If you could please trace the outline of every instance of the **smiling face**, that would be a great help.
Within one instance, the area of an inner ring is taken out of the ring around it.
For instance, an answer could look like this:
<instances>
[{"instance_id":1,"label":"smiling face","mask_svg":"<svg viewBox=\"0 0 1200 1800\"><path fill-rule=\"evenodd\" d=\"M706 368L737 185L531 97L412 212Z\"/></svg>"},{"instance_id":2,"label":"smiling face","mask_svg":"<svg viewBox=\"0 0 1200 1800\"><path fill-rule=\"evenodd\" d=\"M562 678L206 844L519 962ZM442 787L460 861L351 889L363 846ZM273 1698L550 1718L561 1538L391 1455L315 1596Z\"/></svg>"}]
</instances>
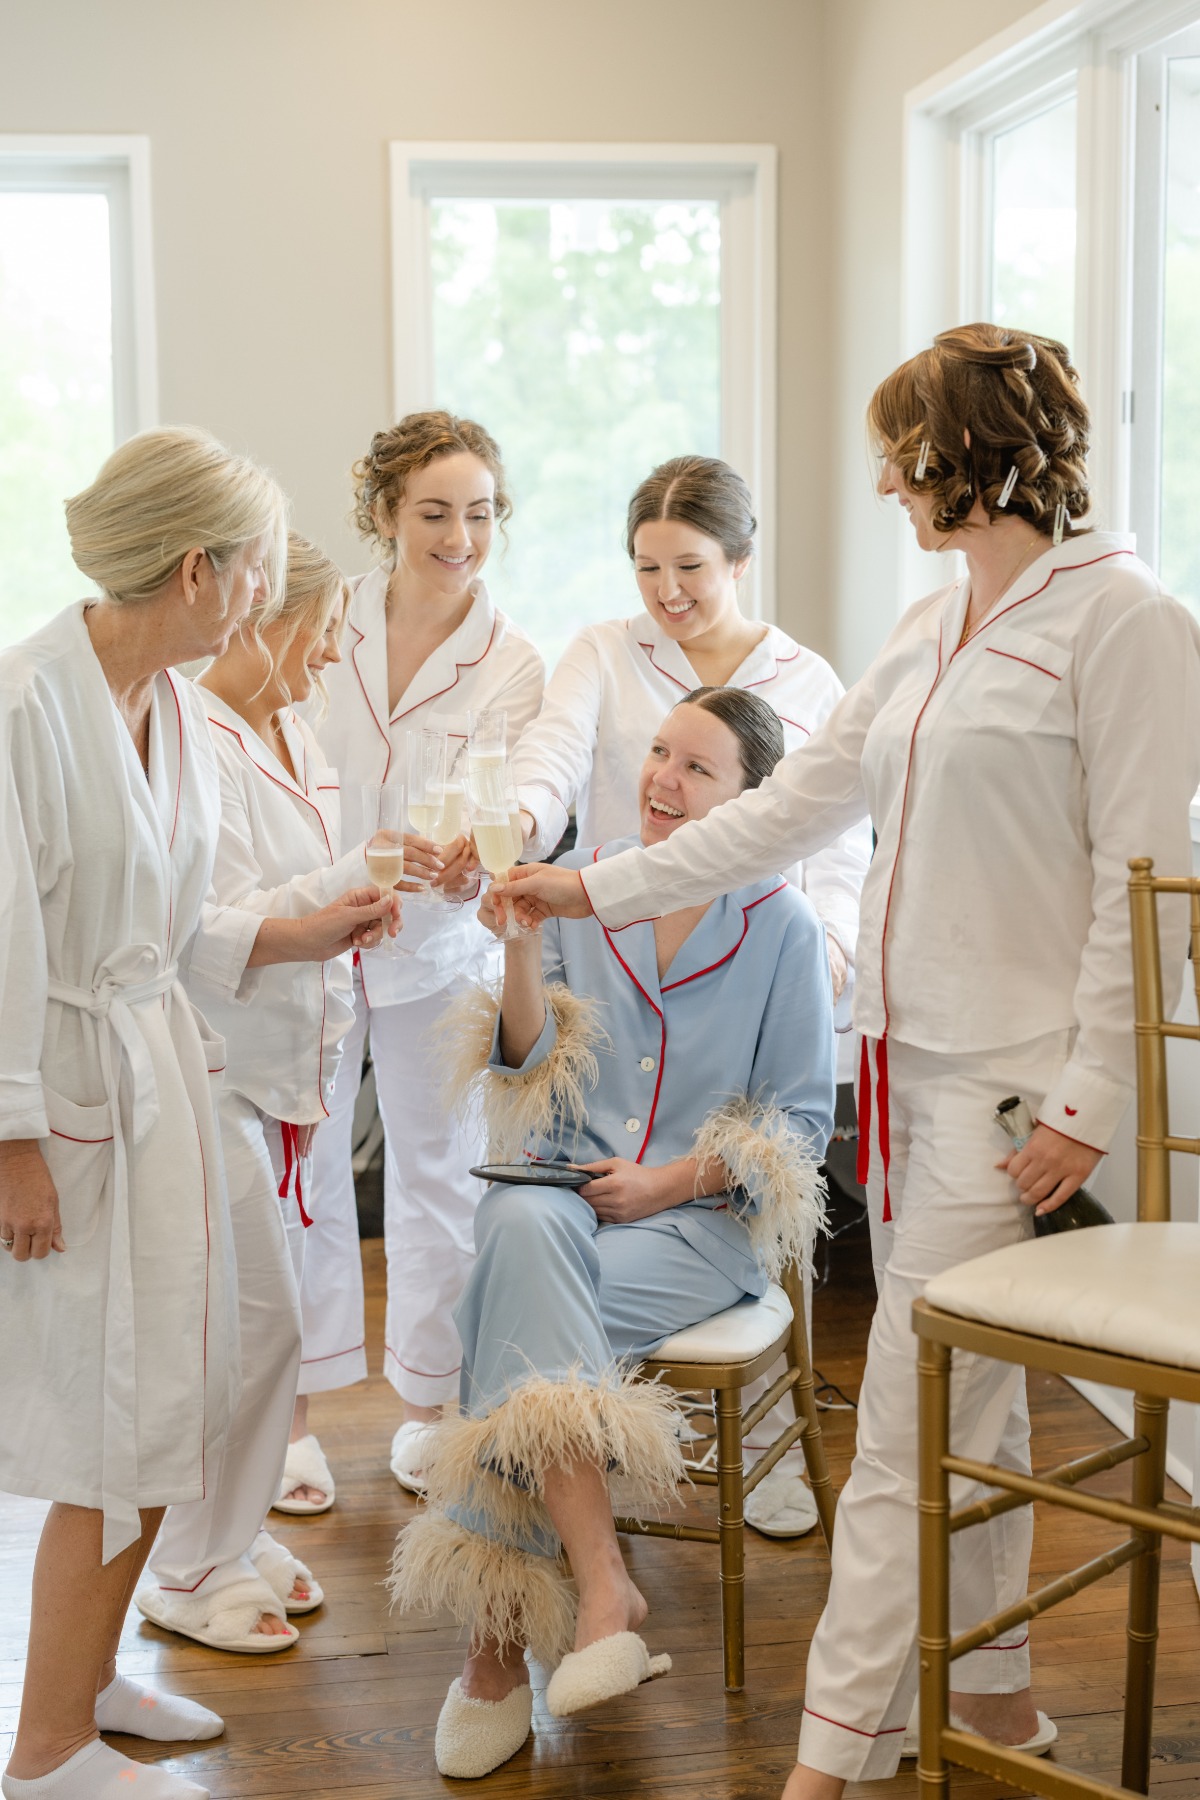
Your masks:
<instances>
[{"instance_id":1,"label":"smiling face","mask_svg":"<svg viewBox=\"0 0 1200 1800\"><path fill-rule=\"evenodd\" d=\"M883 496L895 495L900 505L907 513L914 530L918 547L928 551L945 551L953 546L958 532L946 533L937 531L932 523L933 495L912 489L907 483L902 473L884 453L876 491Z\"/></svg>"},{"instance_id":2,"label":"smiling face","mask_svg":"<svg viewBox=\"0 0 1200 1800\"><path fill-rule=\"evenodd\" d=\"M634 570L645 609L674 641L684 644L700 637L738 613L737 582L747 567L748 559L732 564L719 542L689 524L674 520L649 520L638 526L634 539Z\"/></svg>"},{"instance_id":3,"label":"smiling face","mask_svg":"<svg viewBox=\"0 0 1200 1800\"><path fill-rule=\"evenodd\" d=\"M440 456L410 476L393 518L383 529L395 542L397 571L401 570L442 595L460 596L481 569L489 554L494 530L495 478L483 462L468 451Z\"/></svg>"},{"instance_id":4,"label":"smiling face","mask_svg":"<svg viewBox=\"0 0 1200 1800\"><path fill-rule=\"evenodd\" d=\"M346 598L344 592L338 592L324 615L301 627L283 651L282 660L276 661L276 646L285 641L289 623L286 616L263 628L260 638L271 656L280 703L300 704L312 697L315 679L328 665L342 661L339 640Z\"/></svg>"},{"instance_id":5,"label":"smiling face","mask_svg":"<svg viewBox=\"0 0 1200 1800\"><path fill-rule=\"evenodd\" d=\"M702 818L714 807L738 795L746 784L739 743L733 731L720 719L699 705L682 703L668 714L652 743L640 775L638 794L642 842L647 846L662 842L684 822Z\"/></svg>"}]
</instances>

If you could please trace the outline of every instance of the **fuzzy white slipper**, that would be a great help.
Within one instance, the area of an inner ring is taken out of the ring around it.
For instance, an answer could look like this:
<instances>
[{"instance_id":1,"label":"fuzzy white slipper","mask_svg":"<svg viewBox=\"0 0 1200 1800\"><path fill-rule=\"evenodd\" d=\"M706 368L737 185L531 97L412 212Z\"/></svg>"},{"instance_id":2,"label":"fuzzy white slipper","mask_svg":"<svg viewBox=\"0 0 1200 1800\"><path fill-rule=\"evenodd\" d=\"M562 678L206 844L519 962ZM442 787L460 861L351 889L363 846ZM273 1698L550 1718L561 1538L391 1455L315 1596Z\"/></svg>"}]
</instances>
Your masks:
<instances>
[{"instance_id":1,"label":"fuzzy white slipper","mask_svg":"<svg viewBox=\"0 0 1200 1800\"><path fill-rule=\"evenodd\" d=\"M289 1615L302 1615L313 1611L324 1603L324 1592L307 1566L266 1532L260 1534L251 1551L251 1559L260 1576L271 1588ZM303 1601L292 1599L292 1589L298 1579L309 1589L309 1598Z\"/></svg>"},{"instance_id":2,"label":"fuzzy white slipper","mask_svg":"<svg viewBox=\"0 0 1200 1800\"><path fill-rule=\"evenodd\" d=\"M273 1510L296 1515L323 1514L333 1506L335 1498L335 1484L328 1464L316 1437L310 1434L288 1446L283 1477ZM325 1502L318 1504L293 1498L294 1490L300 1486L308 1486L326 1493Z\"/></svg>"},{"instance_id":3,"label":"fuzzy white slipper","mask_svg":"<svg viewBox=\"0 0 1200 1800\"><path fill-rule=\"evenodd\" d=\"M245 1654L271 1654L290 1648L299 1639L297 1628L287 1625L286 1634L266 1635L252 1631L262 1613L281 1618L280 1603L272 1587L265 1580L248 1578L208 1595L167 1595L157 1584L149 1584L135 1593L135 1603L144 1617L162 1628L190 1638L210 1648Z\"/></svg>"},{"instance_id":4,"label":"fuzzy white slipper","mask_svg":"<svg viewBox=\"0 0 1200 1800\"><path fill-rule=\"evenodd\" d=\"M818 1522L817 1508L809 1488L800 1477L772 1470L744 1500L744 1521L763 1535L776 1538L794 1538L810 1532Z\"/></svg>"},{"instance_id":5,"label":"fuzzy white slipper","mask_svg":"<svg viewBox=\"0 0 1200 1800\"><path fill-rule=\"evenodd\" d=\"M390 1469L400 1486L410 1492L423 1495L426 1489L422 1459L427 1455L433 1427L430 1422L410 1420L403 1422L394 1435L391 1448Z\"/></svg>"},{"instance_id":6,"label":"fuzzy white slipper","mask_svg":"<svg viewBox=\"0 0 1200 1800\"><path fill-rule=\"evenodd\" d=\"M568 1653L553 1674L546 1690L547 1707L557 1717L564 1717L593 1706L618 1695L634 1691L642 1682L669 1671L672 1665L669 1655L651 1656L643 1640L636 1632L624 1631L598 1640L581 1651Z\"/></svg>"},{"instance_id":7,"label":"fuzzy white slipper","mask_svg":"<svg viewBox=\"0 0 1200 1800\"><path fill-rule=\"evenodd\" d=\"M1044 1713L1039 1710L1037 1714L1037 1730L1030 1739L1017 1745L1005 1746L1035 1756L1046 1755L1059 1736L1057 1725ZM914 1707L902 1742L901 1759L916 1758L919 1752L919 1703ZM949 1716L951 1727L956 1730L969 1732L973 1735L982 1735L975 1732L952 1712Z\"/></svg>"},{"instance_id":8,"label":"fuzzy white slipper","mask_svg":"<svg viewBox=\"0 0 1200 1800\"><path fill-rule=\"evenodd\" d=\"M435 1738L435 1761L441 1775L461 1779L474 1779L486 1775L513 1756L525 1742L531 1729L533 1696L529 1683L517 1687L500 1702L488 1702L463 1694L458 1677L452 1682L438 1719Z\"/></svg>"}]
</instances>

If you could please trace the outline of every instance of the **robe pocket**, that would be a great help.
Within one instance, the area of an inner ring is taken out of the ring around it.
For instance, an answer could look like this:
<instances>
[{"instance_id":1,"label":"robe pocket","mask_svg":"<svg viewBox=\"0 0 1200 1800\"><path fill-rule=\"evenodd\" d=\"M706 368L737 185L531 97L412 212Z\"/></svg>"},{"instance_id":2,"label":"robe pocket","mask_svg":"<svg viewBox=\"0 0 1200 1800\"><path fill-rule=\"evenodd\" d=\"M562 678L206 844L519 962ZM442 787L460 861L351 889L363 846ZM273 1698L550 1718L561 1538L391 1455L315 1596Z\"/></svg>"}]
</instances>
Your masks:
<instances>
[{"instance_id":1,"label":"robe pocket","mask_svg":"<svg viewBox=\"0 0 1200 1800\"><path fill-rule=\"evenodd\" d=\"M227 1059L226 1039L214 1031L203 1014L194 1004L189 1001L190 1010L200 1043L200 1048L210 1080L216 1088L222 1086Z\"/></svg>"},{"instance_id":2,"label":"robe pocket","mask_svg":"<svg viewBox=\"0 0 1200 1800\"><path fill-rule=\"evenodd\" d=\"M967 676L960 702L978 723L1018 732L1039 729L1057 732L1061 714L1065 730L1067 714L1073 715L1073 703L1069 698L1073 685L1068 678L1073 658L1071 650L1031 633L1002 627L981 633L977 663Z\"/></svg>"},{"instance_id":3,"label":"robe pocket","mask_svg":"<svg viewBox=\"0 0 1200 1800\"><path fill-rule=\"evenodd\" d=\"M108 1104L81 1106L48 1088L44 1088L45 1105L51 1136L43 1143L43 1153L58 1195L63 1238L68 1249L84 1245L95 1233L101 1202L114 1160L112 1111Z\"/></svg>"}]
</instances>

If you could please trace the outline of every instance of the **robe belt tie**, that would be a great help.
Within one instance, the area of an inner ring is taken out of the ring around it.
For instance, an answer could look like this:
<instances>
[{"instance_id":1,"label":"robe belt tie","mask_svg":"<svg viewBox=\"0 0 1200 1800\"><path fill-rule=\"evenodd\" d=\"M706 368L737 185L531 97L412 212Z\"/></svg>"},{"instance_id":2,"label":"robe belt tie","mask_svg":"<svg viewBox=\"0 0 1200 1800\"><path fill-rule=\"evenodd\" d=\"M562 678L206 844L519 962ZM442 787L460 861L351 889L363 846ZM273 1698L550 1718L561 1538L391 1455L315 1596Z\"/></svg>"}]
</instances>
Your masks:
<instances>
[{"instance_id":1,"label":"robe belt tie","mask_svg":"<svg viewBox=\"0 0 1200 1800\"><path fill-rule=\"evenodd\" d=\"M285 1161L284 1173L278 1189L278 1198L286 1200L292 1187L293 1167L295 1174L294 1185L295 1197L302 1225L307 1230L314 1222L305 1209L302 1185L302 1159L299 1148L299 1125L285 1121L280 1121L282 1144Z\"/></svg>"},{"instance_id":2,"label":"robe belt tie","mask_svg":"<svg viewBox=\"0 0 1200 1800\"><path fill-rule=\"evenodd\" d=\"M882 1221L886 1223L892 1220L889 1184L890 1158L890 1138L887 1034L880 1040L872 1040L864 1035L861 1041L860 1074L857 1102L858 1118L858 1146L856 1176L860 1185L866 1187L870 1170L870 1133L872 1114L872 1084L870 1046L875 1041L875 1104L878 1122L877 1131L884 1182Z\"/></svg>"},{"instance_id":3,"label":"robe belt tie","mask_svg":"<svg viewBox=\"0 0 1200 1800\"><path fill-rule=\"evenodd\" d=\"M129 1128L132 1145L140 1144L159 1118L159 1100L153 1060L131 1009L169 993L177 984L177 966L159 970L160 949L147 943L124 946L99 965L92 988L84 989L53 978L48 983L49 998L95 1018L103 1084L112 1122L113 1162L113 1199L105 1321L102 1451L103 1560L106 1564L136 1540L142 1531L137 1501L136 1380L135 1318L129 1206L129 1154L120 1107L121 1073L129 1073Z\"/></svg>"}]
</instances>

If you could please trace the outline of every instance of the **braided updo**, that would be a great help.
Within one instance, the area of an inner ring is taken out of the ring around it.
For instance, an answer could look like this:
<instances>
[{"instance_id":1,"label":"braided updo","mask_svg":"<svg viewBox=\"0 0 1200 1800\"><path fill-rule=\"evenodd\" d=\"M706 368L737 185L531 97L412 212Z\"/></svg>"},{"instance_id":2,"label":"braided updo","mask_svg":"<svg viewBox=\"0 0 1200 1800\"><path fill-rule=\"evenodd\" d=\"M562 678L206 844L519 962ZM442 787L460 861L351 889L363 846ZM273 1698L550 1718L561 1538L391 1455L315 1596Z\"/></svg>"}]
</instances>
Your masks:
<instances>
[{"instance_id":1,"label":"braided updo","mask_svg":"<svg viewBox=\"0 0 1200 1800\"><path fill-rule=\"evenodd\" d=\"M485 428L472 420L456 417L443 409L408 414L394 426L374 435L368 453L352 466L355 489L354 522L360 534L386 552L393 552L393 542L381 527L393 522L410 476L441 457L465 452L476 456L495 478L494 517L501 526L513 511L498 444Z\"/></svg>"},{"instance_id":2,"label":"braided updo","mask_svg":"<svg viewBox=\"0 0 1200 1800\"><path fill-rule=\"evenodd\" d=\"M933 496L932 523L944 535L962 527L977 497L990 517L1021 517L1050 537L1059 505L1077 523L1090 509L1090 490L1086 466L1090 416L1078 390L1078 376L1065 346L1055 340L986 323L975 323L938 334L931 346L900 366L876 388L868 410L869 428L878 446L912 490ZM997 505L1014 466L1018 472L1004 509ZM916 474L923 442L929 443L923 477Z\"/></svg>"}]
</instances>

